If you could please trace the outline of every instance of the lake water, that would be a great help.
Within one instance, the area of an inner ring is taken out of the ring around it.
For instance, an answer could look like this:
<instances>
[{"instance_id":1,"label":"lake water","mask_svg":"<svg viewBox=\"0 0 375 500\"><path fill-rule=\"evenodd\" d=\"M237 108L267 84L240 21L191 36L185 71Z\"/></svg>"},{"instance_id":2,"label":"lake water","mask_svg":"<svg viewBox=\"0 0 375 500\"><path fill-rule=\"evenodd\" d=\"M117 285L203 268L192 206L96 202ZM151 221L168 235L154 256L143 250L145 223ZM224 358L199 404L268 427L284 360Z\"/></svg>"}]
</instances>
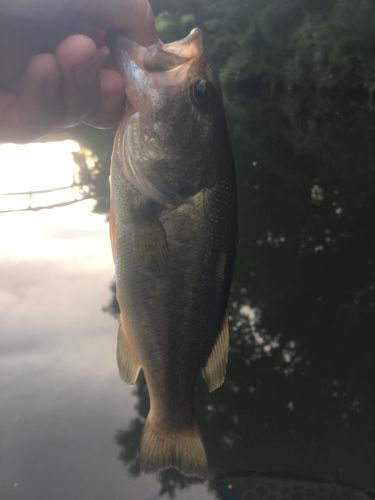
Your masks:
<instances>
[{"instance_id":1,"label":"lake water","mask_svg":"<svg viewBox=\"0 0 375 500\"><path fill-rule=\"evenodd\" d=\"M323 103L302 103L298 109L290 103L253 100L248 136L253 152L253 157L239 160L240 222L239 255L230 306L231 348L226 384L210 396L202 383L197 387L196 410L210 464L210 478L204 483L192 482L171 471L145 475L138 470L138 450L143 423L148 409L147 393L142 380L134 389L120 382L115 359L117 329L116 308L106 307L113 300L113 266L105 216L93 214L90 200L72 206L38 213L0 214L1 241L0 246L0 498L7 500L103 500L151 500L163 494L175 494L177 499L206 499L285 498L277 495L285 485L312 484L310 497L296 493L296 498L370 498L370 490L375 491L375 161L375 115L372 109L358 104L343 108ZM368 495L346 490L334 497L324 486L338 483L354 486ZM257 493L252 489L257 478Z\"/></svg>"},{"instance_id":2,"label":"lake water","mask_svg":"<svg viewBox=\"0 0 375 500\"><path fill-rule=\"evenodd\" d=\"M108 288L113 275L113 266L105 217L91 214L92 202L85 202L75 206L36 213L9 214L0 217L0 226L7 241L1 246L0 287L0 498L5 499L124 499L156 499L159 488L157 478L151 475L131 479L119 458L120 451L114 436L122 429L126 429L137 415L133 390L120 381L115 360L117 321L101 310L109 296ZM195 492L187 492L181 498L209 498L203 486L198 486ZM23 238L17 231L26 230Z\"/></svg>"}]
</instances>

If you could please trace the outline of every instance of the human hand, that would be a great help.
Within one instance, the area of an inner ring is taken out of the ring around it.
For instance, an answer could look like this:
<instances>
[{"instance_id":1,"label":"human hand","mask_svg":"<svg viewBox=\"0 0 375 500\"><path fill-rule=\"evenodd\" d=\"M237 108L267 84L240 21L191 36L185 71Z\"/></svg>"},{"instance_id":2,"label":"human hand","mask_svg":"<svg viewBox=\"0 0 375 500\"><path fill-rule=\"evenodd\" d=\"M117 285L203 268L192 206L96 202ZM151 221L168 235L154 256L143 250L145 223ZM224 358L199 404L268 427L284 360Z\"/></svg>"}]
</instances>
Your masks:
<instances>
[{"instance_id":1,"label":"human hand","mask_svg":"<svg viewBox=\"0 0 375 500\"><path fill-rule=\"evenodd\" d=\"M104 43L105 30L120 30L139 43L149 45L157 40L152 12L147 0L47 0L0 0L0 142L28 142L44 135L81 122L104 128L114 126L122 116L125 93L123 79L119 73L110 68L110 55Z\"/></svg>"}]
</instances>

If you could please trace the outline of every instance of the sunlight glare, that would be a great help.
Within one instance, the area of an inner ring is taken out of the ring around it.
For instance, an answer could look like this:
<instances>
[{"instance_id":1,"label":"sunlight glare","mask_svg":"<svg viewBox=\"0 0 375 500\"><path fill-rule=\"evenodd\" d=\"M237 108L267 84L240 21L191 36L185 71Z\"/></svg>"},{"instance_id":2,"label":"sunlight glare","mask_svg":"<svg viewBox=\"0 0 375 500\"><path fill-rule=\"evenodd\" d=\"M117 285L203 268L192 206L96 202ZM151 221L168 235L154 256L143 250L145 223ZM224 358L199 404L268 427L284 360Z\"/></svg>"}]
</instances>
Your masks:
<instances>
[{"instance_id":1,"label":"sunlight glare","mask_svg":"<svg viewBox=\"0 0 375 500\"><path fill-rule=\"evenodd\" d=\"M71 185L73 175L78 172L78 168L73 159L72 153L79 151L79 145L75 141L67 140L65 141L46 143L35 143L23 145L9 144L0 145L0 193L19 192L25 192L48 189Z\"/></svg>"},{"instance_id":2,"label":"sunlight glare","mask_svg":"<svg viewBox=\"0 0 375 500\"><path fill-rule=\"evenodd\" d=\"M108 234L108 226L104 215L93 214L94 200L86 200L66 207L47 209L34 212L29 211L10 213L0 213L0 231L2 235L0 246L0 262L31 261L43 261L68 262L75 267L86 268L91 266L111 268L112 264ZM6 144L0 146L0 193L19 193L64 187L72 184L74 174L79 170L73 160L72 153L79 150L79 145L73 141L21 145ZM32 206L42 206L61 203L74 198L71 188L60 191L33 195ZM18 196L0 196L0 209L18 208L27 207L30 201L28 195Z\"/></svg>"}]
</instances>

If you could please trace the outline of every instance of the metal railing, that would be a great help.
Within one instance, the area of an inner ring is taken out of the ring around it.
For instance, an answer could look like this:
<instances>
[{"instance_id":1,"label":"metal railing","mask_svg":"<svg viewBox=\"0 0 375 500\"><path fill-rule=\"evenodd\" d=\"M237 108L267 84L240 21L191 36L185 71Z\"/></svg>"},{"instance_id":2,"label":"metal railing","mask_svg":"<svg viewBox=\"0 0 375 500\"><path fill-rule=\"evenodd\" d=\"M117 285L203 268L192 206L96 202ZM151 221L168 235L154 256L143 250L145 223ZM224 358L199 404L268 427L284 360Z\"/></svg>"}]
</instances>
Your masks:
<instances>
[{"instance_id":1,"label":"metal railing","mask_svg":"<svg viewBox=\"0 0 375 500\"><path fill-rule=\"evenodd\" d=\"M0 206L0 213L6 213L28 211L36 211L61 207L69 205L83 201L92 197L89 193L85 193L78 188L84 188L81 183L74 182L67 186L42 190L7 193L0 193L0 201L2 197L28 197L28 202L25 207L17 208L8 208L2 209ZM33 205L33 198L37 195L60 192L68 189L72 190L73 199L66 201L56 203ZM77 189L79 193L77 197Z\"/></svg>"}]
</instances>

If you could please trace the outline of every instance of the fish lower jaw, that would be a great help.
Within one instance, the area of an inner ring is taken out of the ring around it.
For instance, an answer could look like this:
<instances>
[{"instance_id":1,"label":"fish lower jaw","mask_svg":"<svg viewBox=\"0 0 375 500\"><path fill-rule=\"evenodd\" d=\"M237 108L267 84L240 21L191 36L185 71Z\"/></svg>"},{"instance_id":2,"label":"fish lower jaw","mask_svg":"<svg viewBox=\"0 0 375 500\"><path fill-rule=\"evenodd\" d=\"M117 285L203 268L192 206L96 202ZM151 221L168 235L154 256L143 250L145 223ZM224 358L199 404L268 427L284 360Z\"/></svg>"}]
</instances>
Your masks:
<instances>
[{"instance_id":1,"label":"fish lower jaw","mask_svg":"<svg viewBox=\"0 0 375 500\"><path fill-rule=\"evenodd\" d=\"M130 119L138 119L139 117L139 111L133 106L129 100L128 99L126 106L126 108L124 116L122 120L122 123L126 126Z\"/></svg>"}]
</instances>

